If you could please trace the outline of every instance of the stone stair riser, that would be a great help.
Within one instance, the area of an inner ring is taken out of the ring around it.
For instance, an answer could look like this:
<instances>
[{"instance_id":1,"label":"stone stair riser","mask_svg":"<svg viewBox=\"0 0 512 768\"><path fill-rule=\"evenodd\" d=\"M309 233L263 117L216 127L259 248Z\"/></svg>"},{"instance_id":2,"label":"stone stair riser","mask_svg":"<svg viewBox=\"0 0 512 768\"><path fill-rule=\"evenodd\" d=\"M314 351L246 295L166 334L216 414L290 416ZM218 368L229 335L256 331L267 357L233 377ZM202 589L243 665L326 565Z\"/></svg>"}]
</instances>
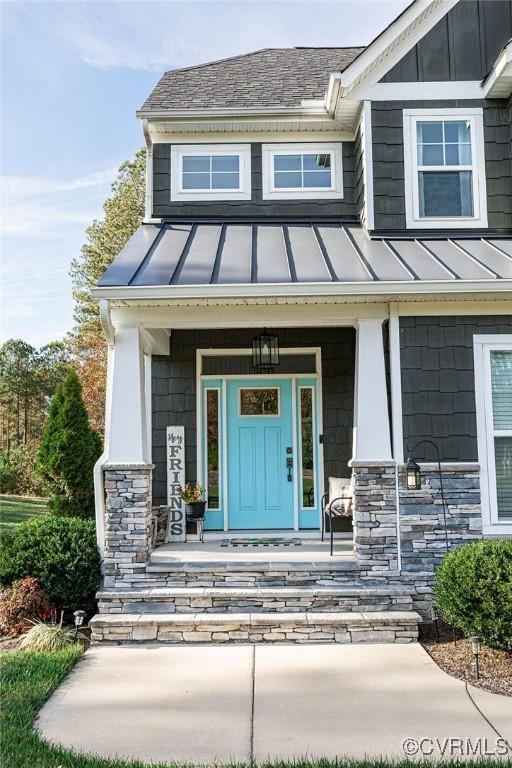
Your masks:
<instances>
[{"instance_id":1,"label":"stone stair riser","mask_svg":"<svg viewBox=\"0 0 512 768\"><path fill-rule=\"evenodd\" d=\"M191 643L291 643L299 644L316 643L376 643L383 642L409 643L417 641L418 633L416 620L409 623L399 623L382 626L370 623L353 626L349 623L317 624L306 624L275 623L265 627L238 622L231 624L224 620L217 625L202 626L194 623L174 625L158 624L143 626L118 624L110 627L94 627L91 638L93 643L100 642L124 643L129 642L148 642L182 644Z\"/></svg>"},{"instance_id":2,"label":"stone stair riser","mask_svg":"<svg viewBox=\"0 0 512 768\"><path fill-rule=\"evenodd\" d=\"M404 611L412 609L412 596L398 596L340 597L309 597L285 599L259 598L240 598L180 597L168 600L145 598L125 600L117 598L100 599L98 605L100 614L161 613L195 613L199 610L206 613L227 612L243 613L260 612L290 612L313 611L327 612L344 611Z\"/></svg>"}]
</instances>

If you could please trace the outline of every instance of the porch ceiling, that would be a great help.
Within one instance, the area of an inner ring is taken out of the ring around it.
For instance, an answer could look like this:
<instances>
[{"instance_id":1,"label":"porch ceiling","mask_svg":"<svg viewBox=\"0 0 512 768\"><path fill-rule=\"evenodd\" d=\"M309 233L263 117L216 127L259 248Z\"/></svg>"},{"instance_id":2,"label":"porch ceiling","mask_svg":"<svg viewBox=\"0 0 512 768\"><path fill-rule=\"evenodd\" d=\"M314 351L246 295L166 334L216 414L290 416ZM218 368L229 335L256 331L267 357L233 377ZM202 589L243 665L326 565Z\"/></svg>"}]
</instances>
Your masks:
<instances>
[{"instance_id":1,"label":"porch ceiling","mask_svg":"<svg viewBox=\"0 0 512 768\"><path fill-rule=\"evenodd\" d=\"M107 288L146 289L161 287L174 289L179 296L188 287L257 286L261 289L279 286L317 287L321 294L330 286L340 288L345 285L356 293L392 286L415 292L432 285L460 292L463 284L501 291L512 277L512 239L470 237L393 239L389 238L371 239L360 226L322 222L316 223L221 223L186 223L142 224L98 283L98 295L105 296Z\"/></svg>"}]
</instances>

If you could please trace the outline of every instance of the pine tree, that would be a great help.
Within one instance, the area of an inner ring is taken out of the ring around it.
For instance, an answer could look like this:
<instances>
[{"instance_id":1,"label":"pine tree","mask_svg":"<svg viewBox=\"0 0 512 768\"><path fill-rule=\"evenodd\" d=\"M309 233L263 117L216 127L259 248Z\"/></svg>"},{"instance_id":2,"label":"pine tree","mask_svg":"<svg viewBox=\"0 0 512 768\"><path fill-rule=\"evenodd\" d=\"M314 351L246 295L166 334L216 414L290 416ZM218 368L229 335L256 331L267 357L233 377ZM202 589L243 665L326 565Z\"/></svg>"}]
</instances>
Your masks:
<instances>
[{"instance_id":1,"label":"pine tree","mask_svg":"<svg viewBox=\"0 0 512 768\"><path fill-rule=\"evenodd\" d=\"M70 370L65 381L58 389L51 404L49 417L40 446L37 459L37 472L46 484L51 494L49 506L51 512L58 515L88 518L94 516L94 500L93 471L94 465L101 451L99 436L90 426L86 409L83 401L80 382L75 371Z\"/></svg>"}]
</instances>

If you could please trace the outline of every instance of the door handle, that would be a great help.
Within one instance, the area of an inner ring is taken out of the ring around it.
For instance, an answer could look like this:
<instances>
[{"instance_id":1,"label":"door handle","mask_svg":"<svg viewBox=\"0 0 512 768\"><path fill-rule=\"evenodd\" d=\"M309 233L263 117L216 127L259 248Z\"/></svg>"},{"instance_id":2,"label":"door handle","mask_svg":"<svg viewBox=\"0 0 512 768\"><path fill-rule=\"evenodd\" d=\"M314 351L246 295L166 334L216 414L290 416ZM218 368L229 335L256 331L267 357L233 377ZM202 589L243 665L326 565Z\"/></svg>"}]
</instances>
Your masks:
<instances>
[{"instance_id":1,"label":"door handle","mask_svg":"<svg viewBox=\"0 0 512 768\"><path fill-rule=\"evenodd\" d=\"M288 471L287 478L288 482L292 482L292 478L293 458L291 457L287 457L286 464L287 469Z\"/></svg>"}]
</instances>

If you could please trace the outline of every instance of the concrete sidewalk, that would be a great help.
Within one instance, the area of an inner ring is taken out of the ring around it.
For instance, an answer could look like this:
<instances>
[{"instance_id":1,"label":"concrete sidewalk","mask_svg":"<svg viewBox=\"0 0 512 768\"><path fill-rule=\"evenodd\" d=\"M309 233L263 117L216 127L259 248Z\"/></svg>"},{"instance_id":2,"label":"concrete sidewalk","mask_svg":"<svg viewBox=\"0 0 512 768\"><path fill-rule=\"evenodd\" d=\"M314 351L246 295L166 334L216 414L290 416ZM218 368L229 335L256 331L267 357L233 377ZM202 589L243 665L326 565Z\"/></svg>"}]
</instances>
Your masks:
<instances>
[{"instance_id":1,"label":"concrete sidewalk","mask_svg":"<svg viewBox=\"0 0 512 768\"><path fill-rule=\"evenodd\" d=\"M36 724L44 738L78 751L150 761L179 761L200 764L216 762L262 762L268 759L382 756L405 757L402 745L405 739L424 740L423 748L437 758L444 739L452 738L472 741L481 740L481 749L494 749L498 731L512 745L512 698L470 689L478 709L468 696L463 683L444 674L419 645L350 645L260 646L155 646L93 647L43 709Z\"/></svg>"}]
</instances>

